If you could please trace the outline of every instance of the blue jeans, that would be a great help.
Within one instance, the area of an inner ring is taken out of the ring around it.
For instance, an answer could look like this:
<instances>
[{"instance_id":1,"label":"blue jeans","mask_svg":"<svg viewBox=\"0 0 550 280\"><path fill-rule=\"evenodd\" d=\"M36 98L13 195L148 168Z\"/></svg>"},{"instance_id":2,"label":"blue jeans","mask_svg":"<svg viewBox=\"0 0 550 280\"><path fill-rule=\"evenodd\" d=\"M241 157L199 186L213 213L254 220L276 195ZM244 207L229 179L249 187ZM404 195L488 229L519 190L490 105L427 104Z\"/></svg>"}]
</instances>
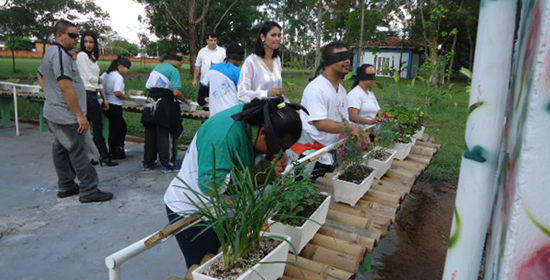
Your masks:
<instances>
[{"instance_id":1,"label":"blue jeans","mask_svg":"<svg viewBox=\"0 0 550 280\"><path fill-rule=\"evenodd\" d=\"M58 187L61 192L70 190L78 186L75 181L76 177L80 181L79 186L80 196L84 196L96 192L99 181L98 175L95 169L91 164L87 154L88 149L85 138L85 135L78 132L78 124L70 124L66 125L58 124L45 120L46 125L54 137L54 141L52 150L53 154L53 161L58 177Z\"/></svg>"},{"instance_id":2,"label":"blue jeans","mask_svg":"<svg viewBox=\"0 0 550 280\"><path fill-rule=\"evenodd\" d=\"M218 251L221 245L216 233L211 229L208 230L195 239L193 240L205 227L200 225L191 227L181 232L175 236L181 251L182 251L188 269L195 264L200 264L201 261L207 253L217 254ZM184 217L173 212L170 208L166 206L169 223L173 223Z\"/></svg>"}]
</instances>

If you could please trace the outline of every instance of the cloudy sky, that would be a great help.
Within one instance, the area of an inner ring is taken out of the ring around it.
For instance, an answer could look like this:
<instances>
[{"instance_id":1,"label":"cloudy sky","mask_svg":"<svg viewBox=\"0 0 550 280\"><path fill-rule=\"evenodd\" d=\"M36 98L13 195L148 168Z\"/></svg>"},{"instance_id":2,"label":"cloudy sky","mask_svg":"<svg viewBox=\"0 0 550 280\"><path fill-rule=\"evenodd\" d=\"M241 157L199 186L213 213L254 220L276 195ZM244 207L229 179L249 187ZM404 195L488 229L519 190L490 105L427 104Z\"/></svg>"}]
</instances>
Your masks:
<instances>
[{"instance_id":1,"label":"cloudy sky","mask_svg":"<svg viewBox=\"0 0 550 280\"><path fill-rule=\"evenodd\" d=\"M137 19L138 15L146 17L145 9L143 5L132 0L95 0L93 1L103 9L101 10L108 12L110 15L110 20L106 23L122 37L133 43L139 44L138 33L143 32L150 34L146 26L140 24ZM150 39L156 38L154 37Z\"/></svg>"}]
</instances>

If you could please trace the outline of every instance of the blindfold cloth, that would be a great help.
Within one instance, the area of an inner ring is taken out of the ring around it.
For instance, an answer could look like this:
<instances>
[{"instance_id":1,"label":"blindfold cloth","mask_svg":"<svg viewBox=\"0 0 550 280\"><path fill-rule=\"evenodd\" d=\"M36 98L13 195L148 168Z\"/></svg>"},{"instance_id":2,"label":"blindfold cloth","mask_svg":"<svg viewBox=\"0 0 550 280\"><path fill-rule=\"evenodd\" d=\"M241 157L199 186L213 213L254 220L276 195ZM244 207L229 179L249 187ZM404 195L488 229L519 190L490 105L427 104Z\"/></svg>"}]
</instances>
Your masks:
<instances>
[{"instance_id":1,"label":"blindfold cloth","mask_svg":"<svg viewBox=\"0 0 550 280\"><path fill-rule=\"evenodd\" d=\"M183 56L179 56L174 54L170 54L166 55L165 59L177 61L183 61Z\"/></svg>"},{"instance_id":2,"label":"blindfold cloth","mask_svg":"<svg viewBox=\"0 0 550 280\"><path fill-rule=\"evenodd\" d=\"M372 81L370 80L374 81L376 75L374 74L369 74L361 73L359 74L354 76L357 81L363 81L367 80Z\"/></svg>"},{"instance_id":3,"label":"blindfold cloth","mask_svg":"<svg viewBox=\"0 0 550 280\"><path fill-rule=\"evenodd\" d=\"M264 123L266 130L266 134L267 144L268 148L271 153L277 153L281 150L285 150L281 146L279 142L279 137L277 137L272 124L270 114L270 104L272 101L270 100L262 106L257 106L250 108L232 116L232 118L236 121L244 120L256 117L262 110L264 115ZM280 110L287 106L295 110L302 110L309 115L307 109L300 104L282 102L277 105L277 113L281 118L285 118L287 116Z\"/></svg>"},{"instance_id":4,"label":"blindfold cloth","mask_svg":"<svg viewBox=\"0 0 550 280\"><path fill-rule=\"evenodd\" d=\"M346 52L340 52L334 53L323 58L323 63L325 66L329 66L333 64L337 63L341 61L349 60L350 59L350 55L349 51L344 51Z\"/></svg>"},{"instance_id":5,"label":"blindfold cloth","mask_svg":"<svg viewBox=\"0 0 550 280\"><path fill-rule=\"evenodd\" d=\"M243 61L244 59L244 55L240 54L231 53L233 54L227 54L227 59L232 59L238 61Z\"/></svg>"}]
</instances>

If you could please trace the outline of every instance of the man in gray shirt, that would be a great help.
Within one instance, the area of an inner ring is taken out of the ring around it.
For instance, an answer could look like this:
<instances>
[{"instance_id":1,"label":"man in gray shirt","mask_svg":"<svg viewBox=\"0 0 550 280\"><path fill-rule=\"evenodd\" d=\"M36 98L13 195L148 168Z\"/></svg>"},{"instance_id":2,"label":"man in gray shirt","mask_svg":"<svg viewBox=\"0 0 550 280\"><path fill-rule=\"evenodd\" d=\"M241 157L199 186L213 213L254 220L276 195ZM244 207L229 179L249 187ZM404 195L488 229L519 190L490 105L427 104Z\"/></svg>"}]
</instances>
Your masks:
<instances>
[{"instance_id":1,"label":"man in gray shirt","mask_svg":"<svg viewBox=\"0 0 550 280\"><path fill-rule=\"evenodd\" d=\"M75 61L69 51L77 45L80 36L76 27L73 23L61 19L54 27L54 33L56 41L46 52L43 59L43 63L39 68L38 80L45 92L45 98L43 114L48 128L54 136L53 151L53 160L58 177L58 197L63 198L79 194L79 201L83 203L106 201L112 199L113 193L100 191L97 186L99 182L98 174L92 165L87 155L88 148L85 139L85 134L90 126L86 116L86 91ZM79 178L80 184L75 183L75 178Z\"/></svg>"}]
</instances>

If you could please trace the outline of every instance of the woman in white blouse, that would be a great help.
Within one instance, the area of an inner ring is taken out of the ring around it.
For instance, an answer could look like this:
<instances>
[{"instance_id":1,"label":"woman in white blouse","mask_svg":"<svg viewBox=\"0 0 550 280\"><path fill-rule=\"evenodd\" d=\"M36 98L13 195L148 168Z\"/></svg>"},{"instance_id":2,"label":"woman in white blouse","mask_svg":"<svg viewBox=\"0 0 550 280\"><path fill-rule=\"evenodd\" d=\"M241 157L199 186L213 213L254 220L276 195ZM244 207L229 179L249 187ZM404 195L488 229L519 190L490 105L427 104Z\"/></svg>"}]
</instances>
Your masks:
<instances>
[{"instance_id":1,"label":"woman in white blouse","mask_svg":"<svg viewBox=\"0 0 550 280\"><path fill-rule=\"evenodd\" d=\"M80 43L81 51L78 53L76 61L80 73L86 87L87 105L87 111L86 115L88 120L92 126L93 132L93 141L100 155L99 162L101 165L105 164L108 166L115 166L118 164L112 161L109 155L103 133L102 110L109 110L109 103L101 86L100 69L97 61L99 58L99 51L97 35L93 32L87 31L82 33L82 39ZM97 93L101 93L103 101L102 106L100 106Z\"/></svg>"},{"instance_id":2,"label":"woman in white blouse","mask_svg":"<svg viewBox=\"0 0 550 280\"><path fill-rule=\"evenodd\" d=\"M279 50L281 43L281 27L278 23L271 21L266 21L263 25L260 31L256 44L254 52L245 61L242 66L241 75L238 87L238 98L241 103L249 102L255 98L263 98L283 95L284 91L282 84L282 67L279 55Z\"/></svg>"},{"instance_id":3,"label":"woman in white blouse","mask_svg":"<svg viewBox=\"0 0 550 280\"><path fill-rule=\"evenodd\" d=\"M354 87L346 97L346 106L348 110L349 120L364 129L367 129L383 121L383 118L380 117L380 107L375 95L371 90L372 86L376 83L375 79L376 71L375 66L368 64L362 64L357 70L357 74L353 77L355 78Z\"/></svg>"}]
</instances>

